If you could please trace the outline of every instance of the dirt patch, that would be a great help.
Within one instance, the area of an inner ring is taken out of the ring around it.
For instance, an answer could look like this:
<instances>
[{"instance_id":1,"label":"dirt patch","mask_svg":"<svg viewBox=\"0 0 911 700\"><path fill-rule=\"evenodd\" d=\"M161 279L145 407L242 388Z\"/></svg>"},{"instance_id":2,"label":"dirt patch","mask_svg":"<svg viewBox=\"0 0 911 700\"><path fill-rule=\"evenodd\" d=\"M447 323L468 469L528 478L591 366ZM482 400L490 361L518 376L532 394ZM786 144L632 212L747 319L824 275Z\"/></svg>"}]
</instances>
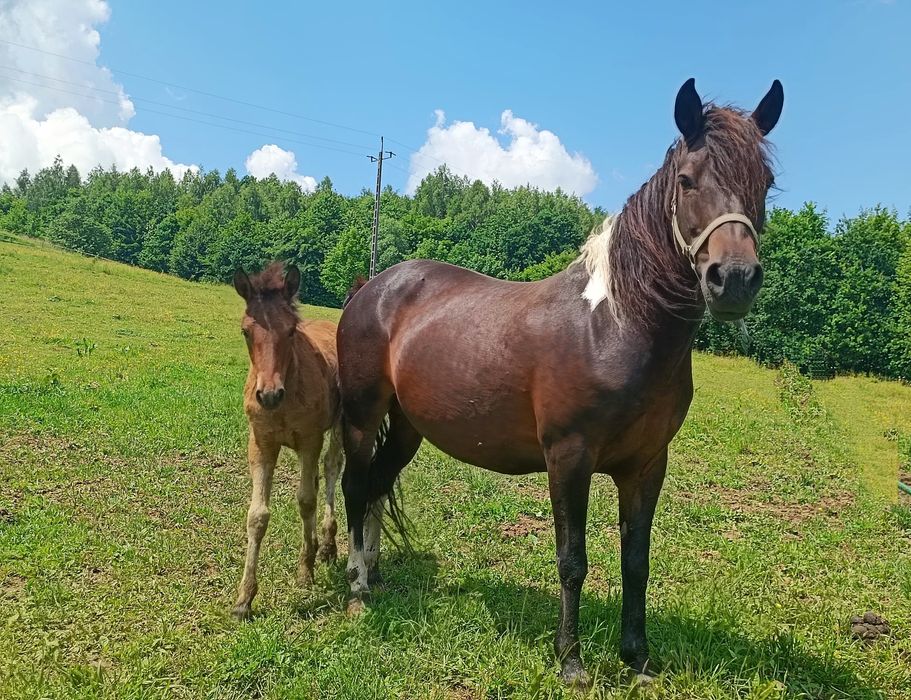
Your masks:
<instances>
[{"instance_id":1,"label":"dirt patch","mask_svg":"<svg viewBox=\"0 0 911 700\"><path fill-rule=\"evenodd\" d=\"M537 534L543 532L549 528L549 523L544 519L523 514L515 521L509 522L501 524L500 531L502 536L508 539L527 536L531 534Z\"/></svg>"},{"instance_id":2,"label":"dirt patch","mask_svg":"<svg viewBox=\"0 0 911 700\"><path fill-rule=\"evenodd\" d=\"M445 698L448 700L478 700L484 696L484 694L479 692L459 683L445 691Z\"/></svg>"},{"instance_id":3,"label":"dirt patch","mask_svg":"<svg viewBox=\"0 0 911 700\"><path fill-rule=\"evenodd\" d=\"M854 503L854 495L841 491L829 494L812 503L798 503L775 500L768 501L757 498L755 489L749 491L717 486L710 486L697 493L681 492L674 494L673 498L705 505L717 499L723 507L736 513L767 516L795 524L803 523L816 517L835 518L849 508ZM736 539L736 534L733 538L727 536L734 531L729 531L724 534L728 539Z\"/></svg>"},{"instance_id":4,"label":"dirt patch","mask_svg":"<svg viewBox=\"0 0 911 700\"><path fill-rule=\"evenodd\" d=\"M536 483L520 483L515 485L515 490L517 494L530 498L536 501L549 501L549 492L546 486Z\"/></svg>"},{"instance_id":5,"label":"dirt patch","mask_svg":"<svg viewBox=\"0 0 911 700\"><path fill-rule=\"evenodd\" d=\"M10 573L5 576L0 583L0 599L10 599L17 600L23 597L25 593L26 583L26 579L18 574Z\"/></svg>"},{"instance_id":6,"label":"dirt patch","mask_svg":"<svg viewBox=\"0 0 911 700\"><path fill-rule=\"evenodd\" d=\"M891 631L890 625L885 619L869 610L862 616L854 616L851 620L851 635L853 639L861 641L867 644L871 644L876 641L881 637L890 635Z\"/></svg>"}]
</instances>

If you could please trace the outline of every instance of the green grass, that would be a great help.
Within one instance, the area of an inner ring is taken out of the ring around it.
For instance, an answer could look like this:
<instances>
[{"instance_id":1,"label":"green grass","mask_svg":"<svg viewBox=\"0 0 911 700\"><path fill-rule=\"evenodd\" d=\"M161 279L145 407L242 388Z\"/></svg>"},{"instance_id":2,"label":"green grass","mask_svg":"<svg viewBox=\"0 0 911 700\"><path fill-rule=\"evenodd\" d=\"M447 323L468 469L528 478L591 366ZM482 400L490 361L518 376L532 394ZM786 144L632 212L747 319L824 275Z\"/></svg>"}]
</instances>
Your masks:
<instances>
[{"instance_id":1,"label":"green grass","mask_svg":"<svg viewBox=\"0 0 911 700\"><path fill-rule=\"evenodd\" d=\"M502 477L460 464L426 445L405 474L406 506L417 528L416 554L384 553L385 586L364 616L348 618L343 563L321 568L312 592L293 586L299 536L292 461L286 456L279 467L253 622L237 625L228 616L242 564L247 486L241 392L247 361L239 331L240 301L228 287L198 285L104 261L90 260L16 237L0 242L0 600L0 687L4 698L69 697L535 698L568 696L557 681L551 643L558 605L553 533L544 477ZM910 389L857 378L813 385L809 403L792 402L790 385L748 361L697 356L695 405L672 450L670 473L654 528L648 607L653 653L664 668L654 698L911 698L911 509L890 503L884 485L894 477L899 443L907 448L907 424L864 418L858 406L878 404L911 415ZM617 648L620 594L616 498L609 480L597 480L588 521L590 572L583 594L582 639L588 667L597 677L595 697L625 697ZM848 620L870 608L890 620L894 635L868 647L849 639ZM862 459L864 440L878 441L876 459ZM338 312L306 307L306 316L335 317Z\"/></svg>"}]
</instances>

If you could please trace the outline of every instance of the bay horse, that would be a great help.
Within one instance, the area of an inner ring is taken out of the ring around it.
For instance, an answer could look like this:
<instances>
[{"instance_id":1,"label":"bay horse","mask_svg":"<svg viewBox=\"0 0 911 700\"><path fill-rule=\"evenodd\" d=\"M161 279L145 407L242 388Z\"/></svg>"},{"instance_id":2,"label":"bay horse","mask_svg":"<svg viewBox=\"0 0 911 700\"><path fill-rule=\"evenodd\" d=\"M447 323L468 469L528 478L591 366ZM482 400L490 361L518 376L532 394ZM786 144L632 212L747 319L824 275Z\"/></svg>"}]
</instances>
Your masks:
<instances>
[{"instance_id":1,"label":"bay horse","mask_svg":"<svg viewBox=\"0 0 911 700\"><path fill-rule=\"evenodd\" d=\"M328 321L302 321L295 305L300 283L300 273L296 267L276 262L251 278L240 268L234 275L233 286L246 303L241 329L249 352L250 364L244 390L244 409L249 425L248 459L252 485L252 495L246 521L247 539L246 562L232 614L239 619L250 618L252 601L258 590L257 567L260 547L270 520L269 506L274 470L281 448L287 447L297 452L300 474L296 496L302 523L302 544L297 575L298 583L304 587L312 584L315 559L330 561L337 557L336 542L335 489L342 462L340 405L336 343L336 324ZM316 510L319 481L319 459L327 431L330 442L324 459L325 507L318 550L316 531Z\"/></svg>"},{"instance_id":2,"label":"bay horse","mask_svg":"<svg viewBox=\"0 0 911 700\"><path fill-rule=\"evenodd\" d=\"M591 234L575 264L547 279L529 283L496 280L456 266L425 260L406 261L390 268L355 291L339 323L338 338L346 462L343 483L349 527L348 577L353 600L366 596L378 553L365 547L377 533L364 532L365 515L390 492L401 469L413 458L423 438L464 462L507 474L546 472L555 523L558 571L561 587L559 620L554 644L564 682L585 686L591 683L582 663L577 627L581 588L587 573L586 520L592 474L609 474L618 488L622 584L620 656L643 683L651 677L644 617L651 527L667 464L669 443L683 423L693 395L691 347L707 306L714 317L732 322L747 315L764 279L757 253L767 194L774 181L766 136L779 121L784 93L777 79L752 113L703 102L690 78L677 93L674 115L681 136L668 150L662 166L626 203L620 213Z\"/></svg>"}]
</instances>

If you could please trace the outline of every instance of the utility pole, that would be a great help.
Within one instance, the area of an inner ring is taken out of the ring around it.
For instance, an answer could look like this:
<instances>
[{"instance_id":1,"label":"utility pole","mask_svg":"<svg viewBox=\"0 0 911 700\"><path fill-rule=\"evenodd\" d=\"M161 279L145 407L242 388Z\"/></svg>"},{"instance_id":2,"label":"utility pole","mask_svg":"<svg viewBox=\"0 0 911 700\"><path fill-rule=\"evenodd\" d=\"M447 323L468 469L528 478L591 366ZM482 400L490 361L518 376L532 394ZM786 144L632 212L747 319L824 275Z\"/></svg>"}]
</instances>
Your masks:
<instances>
[{"instance_id":1,"label":"utility pole","mask_svg":"<svg viewBox=\"0 0 911 700\"><path fill-rule=\"evenodd\" d=\"M381 188L382 170L383 161L391 158L396 155L390 151L384 151L384 141L381 135L381 142L379 151L377 156L367 156L372 162L377 162L377 173L374 212L372 232L372 241L369 274L371 280L376 274L376 266L378 239Z\"/></svg>"}]
</instances>

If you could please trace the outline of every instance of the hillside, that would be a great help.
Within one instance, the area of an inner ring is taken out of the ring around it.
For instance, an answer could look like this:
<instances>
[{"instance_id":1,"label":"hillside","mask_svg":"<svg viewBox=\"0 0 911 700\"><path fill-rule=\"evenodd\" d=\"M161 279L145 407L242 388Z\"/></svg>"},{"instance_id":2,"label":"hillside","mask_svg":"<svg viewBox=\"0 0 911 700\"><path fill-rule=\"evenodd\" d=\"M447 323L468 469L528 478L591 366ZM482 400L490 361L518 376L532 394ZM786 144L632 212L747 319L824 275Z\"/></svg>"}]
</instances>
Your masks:
<instances>
[{"instance_id":1,"label":"hillside","mask_svg":"<svg viewBox=\"0 0 911 700\"><path fill-rule=\"evenodd\" d=\"M503 477L460 464L425 445L405 474L405 504L417 530L416 554L384 553L385 587L362 618L346 617L344 565L321 568L313 592L299 591L292 582L301 532L293 498L295 467L287 454L277 472L269 534L264 545L255 620L239 626L227 617L241 569L248 488L240 394L248 362L238 326L243 303L228 286L197 284L115 263L73 255L25 238L0 239L0 594L6 605L0 629L0 683L7 697L428 697L445 698L562 696L551 648L558 589L550 508L543 476ZM665 667L657 697L812 697L911 698L911 507L894 504L899 448L911 453L911 387L850 376L808 386L742 359L695 356L696 397L686 425L672 445L670 472L653 533L649 623L654 655ZM593 490L588 529L590 570L583 595L581 630L585 656L605 697L618 697L619 565L616 500L611 482L600 479ZM848 620L871 609L888 618L894 634L869 646L850 640ZM304 306L304 316L336 318L338 311Z\"/></svg>"}]
</instances>

